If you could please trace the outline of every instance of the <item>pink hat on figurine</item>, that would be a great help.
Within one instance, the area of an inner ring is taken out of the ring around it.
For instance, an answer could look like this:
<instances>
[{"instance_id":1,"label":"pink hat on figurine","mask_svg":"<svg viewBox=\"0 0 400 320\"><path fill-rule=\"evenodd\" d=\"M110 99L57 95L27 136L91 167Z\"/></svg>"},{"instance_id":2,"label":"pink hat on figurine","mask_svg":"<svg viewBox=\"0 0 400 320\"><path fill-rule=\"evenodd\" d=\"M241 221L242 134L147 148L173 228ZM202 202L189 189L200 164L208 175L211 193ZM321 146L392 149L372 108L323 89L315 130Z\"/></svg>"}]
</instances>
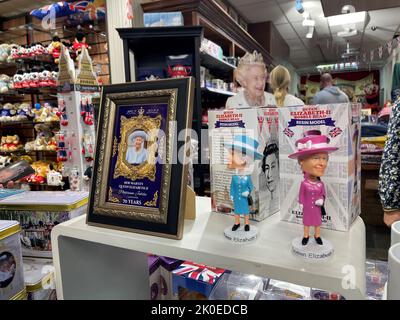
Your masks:
<instances>
[{"instance_id":1,"label":"pink hat on figurine","mask_svg":"<svg viewBox=\"0 0 400 320\"><path fill-rule=\"evenodd\" d=\"M321 134L320 130L310 130L305 133L303 138L296 141L296 146L298 151L294 153L287 156L292 159L299 158L313 154L323 152L328 153L332 153L340 148L335 147L331 147L328 145L330 140L327 136Z\"/></svg>"}]
</instances>

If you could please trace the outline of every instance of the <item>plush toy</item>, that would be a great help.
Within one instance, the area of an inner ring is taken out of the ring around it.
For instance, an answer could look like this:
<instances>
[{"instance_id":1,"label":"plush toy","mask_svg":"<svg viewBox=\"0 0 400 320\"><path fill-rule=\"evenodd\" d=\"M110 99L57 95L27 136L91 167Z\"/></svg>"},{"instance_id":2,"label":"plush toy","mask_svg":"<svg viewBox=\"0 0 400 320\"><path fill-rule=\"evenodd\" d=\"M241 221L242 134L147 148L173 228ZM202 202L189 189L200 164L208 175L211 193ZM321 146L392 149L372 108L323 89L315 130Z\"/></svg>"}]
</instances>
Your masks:
<instances>
[{"instance_id":1,"label":"plush toy","mask_svg":"<svg viewBox=\"0 0 400 320\"><path fill-rule=\"evenodd\" d=\"M48 80L50 86L55 87L57 86L57 82L59 69L57 66L52 72L51 70L51 76L49 80L49 82Z\"/></svg>"},{"instance_id":2,"label":"plush toy","mask_svg":"<svg viewBox=\"0 0 400 320\"><path fill-rule=\"evenodd\" d=\"M2 74L0 76L0 93L5 94L3 93L7 93L10 89L11 83L11 79L8 75Z\"/></svg>"},{"instance_id":3,"label":"plush toy","mask_svg":"<svg viewBox=\"0 0 400 320\"><path fill-rule=\"evenodd\" d=\"M6 138L7 138L6 136L2 136L1 138L0 151L8 151L6 145Z\"/></svg>"},{"instance_id":4,"label":"plush toy","mask_svg":"<svg viewBox=\"0 0 400 320\"><path fill-rule=\"evenodd\" d=\"M22 88L22 82L24 79L24 71L22 70L17 70L17 72L13 77L13 84L15 89L19 89Z\"/></svg>"},{"instance_id":5,"label":"plush toy","mask_svg":"<svg viewBox=\"0 0 400 320\"><path fill-rule=\"evenodd\" d=\"M42 107L40 103L36 103L33 111L34 115L34 117L33 121L36 122L45 122L46 119L48 114L47 115L47 111L43 106Z\"/></svg>"},{"instance_id":6,"label":"plush toy","mask_svg":"<svg viewBox=\"0 0 400 320\"><path fill-rule=\"evenodd\" d=\"M45 48L42 44L42 43L38 42L40 43L37 43L32 46L34 54L35 55L42 55L47 53L47 48Z\"/></svg>"},{"instance_id":7,"label":"plush toy","mask_svg":"<svg viewBox=\"0 0 400 320\"><path fill-rule=\"evenodd\" d=\"M58 64L61 51L61 48L62 44L59 37L58 36L54 36L51 43L50 44L47 49L48 49L48 52L53 56L54 60L55 63Z\"/></svg>"},{"instance_id":8,"label":"plush toy","mask_svg":"<svg viewBox=\"0 0 400 320\"><path fill-rule=\"evenodd\" d=\"M12 117L14 116L16 112L15 113L14 105L10 103L5 103L7 104L3 105L0 116L0 122L7 122L12 121Z\"/></svg>"},{"instance_id":9,"label":"plush toy","mask_svg":"<svg viewBox=\"0 0 400 320\"><path fill-rule=\"evenodd\" d=\"M5 44L5 43L0 45L0 62L4 62L8 61L8 58L11 52L11 46L9 44Z\"/></svg>"},{"instance_id":10,"label":"plush toy","mask_svg":"<svg viewBox=\"0 0 400 320\"><path fill-rule=\"evenodd\" d=\"M72 47L74 51L76 56L76 60L78 60L78 58L81 52L83 47L90 49L89 45L86 42L86 37L83 31L79 30L76 34Z\"/></svg>"},{"instance_id":11,"label":"plush toy","mask_svg":"<svg viewBox=\"0 0 400 320\"><path fill-rule=\"evenodd\" d=\"M23 103L19 105L18 104L17 116L15 117L17 120L18 121L31 120L34 116L33 112L32 111L31 105L27 103Z\"/></svg>"},{"instance_id":12,"label":"plush toy","mask_svg":"<svg viewBox=\"0 0 400 320\"><path fill-rule=\"evenodd\" d=\"M21 83L21 88L26 88L24 89L30 88L30 70L24 70L23 73L23 77Z\"/></svg>"},{"instance_id":13,"label":"plush toy","mask_svg":"<svg viewBox=\"0 0 400 320\"><path fill-rule=\"evenodd\" d=\"M3 168L12 163L12 158L9 156L0 156L0 168Z\"/></svg>"},{"instance_id":14,"label":"plush toy","mask_svg":"<svg viewBox=\"0 0 400 320\"><path fill-rule=\"evenodd\" d=\"M33 68L32 68L29 75L29 79L28 81L29 87L33 88L37 88L40 86L40 82L39 69L35 67Z\"/></svg>"},{"instance_id":15,"label":"plush toy","mask_svg":"<svg viewBox=\"0 0 400 320\"><path fill-rule=\"evenodd\" d=\"M51 72L49 66L45 65L41 70L40 68L39 79L39 86L41 87L45 87L49 86L49 81L51 77Z\"/></svg>"},{"instance_id":16,"label":"plush toy","mask_svg":"<svg viewBox=\"0 0 400 320\"><path fill-rule=\"evenodd\" d=\"M10 55L11 59L13 59L14 60L19 58L19 46L16 44L12 44L11 46ZM10 60L9 58L8 61Z\"/></svg>"},{"instance_id":17,"label":"plush toy","mask_svg":"<svg viewBox=\"0 0 400 320\"><path fill-rule=\"evenodd\" d=\"M4 151L8 151L13 152L19 150L23 147L22 143L21 143L18 135L9 135L11 136L6 136L5 143L6 141L6 150Z\"/></svg>"},{"instance_id":18,"label":"plush toy","mask_svg":"<svg viewBox=\"0 0 400 320\"><path fill-rule=\"evenodd\" d=\"M46 182L47 173L49 172L49 164L51 163L44 161L40 160L32 163L31 166L35 171L35 173L27 177L26 181L32 183L38 184L42 184Z\"/></svg>"},{"instance_id":19,"label":"plush toy","mask_svg":"<svg viewBox=\"0 0 400 320\"><path fill-rule=\"evenodd\" d=\"M52 138L53 134L48 126L44 124L38 124L34 126L37 133L37 135L34 141L30 141L25 144L25 150L29 151L34 150L39 150L37 151L45 150L55 150L55 148L51 147L48 149L48 145Z\"/></svg>"}]
</instances>

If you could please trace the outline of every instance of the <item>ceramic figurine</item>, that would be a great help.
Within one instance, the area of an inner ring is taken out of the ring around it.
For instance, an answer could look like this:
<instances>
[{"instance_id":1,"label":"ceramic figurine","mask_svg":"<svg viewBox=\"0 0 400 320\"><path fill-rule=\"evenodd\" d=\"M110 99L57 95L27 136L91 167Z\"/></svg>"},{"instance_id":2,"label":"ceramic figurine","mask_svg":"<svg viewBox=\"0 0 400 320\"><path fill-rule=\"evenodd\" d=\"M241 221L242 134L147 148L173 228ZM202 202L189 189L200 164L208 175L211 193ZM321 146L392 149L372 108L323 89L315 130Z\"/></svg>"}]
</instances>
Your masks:
<instances>
[{"instance_id":1,"label":"ceramic figurine","mask_svg":"<svg viewBox=\"0 0 400 320\"><path fill-rule=\"evenodd\" d=\"M262 154L257 151L258 143L256 140L244 135L238 135L234 137L232 144L225 144L228 150L228 168L235 170L235 174L232 177L230 188L230 196L234 206L234 224L231 230L236 232L240 226L240 215L244 216L245 224L244 229L246 232L250 230L249 218L251 201L251 193L253 190L253 185L249 168L252 160L257 160L262 159Z\"/></svg>"},{"instance_id":2,"label":"ceramic figurine","mask_svg":"<svg viewBox=\"0 0 400 320\"><path fill-rule=\"evenodd\" d=\"M48 185L59 186L64 184L62 174L54 169L52 164L50 164L49 167L50 171L47 174L47 183Z\"/></svg>"},{"instance_id":3,"label":"ceramic figurine","mask_svg":"<svg viewBox=\"0 0 400 320\"><path fill-rule=\"evenodd\" d=\"M323 245L320 233L320 227L322 223L322 216L325 212L324 205L326 194L324 183L321 180L327 166L329 157L329 154L339 149L336 147L329 146L329 138L317 130L312 130L305 133L304 137L296 141L297 152L288 156L292 159L297 159L304 174L304 179L301 184L299 192L299 203L301 204L303 213L303 238L301 242L304 247L309 243L309 235L310 227L314 227L315 231L314 235L315 241L318 245Z\"/></svg>"}]
</instances>

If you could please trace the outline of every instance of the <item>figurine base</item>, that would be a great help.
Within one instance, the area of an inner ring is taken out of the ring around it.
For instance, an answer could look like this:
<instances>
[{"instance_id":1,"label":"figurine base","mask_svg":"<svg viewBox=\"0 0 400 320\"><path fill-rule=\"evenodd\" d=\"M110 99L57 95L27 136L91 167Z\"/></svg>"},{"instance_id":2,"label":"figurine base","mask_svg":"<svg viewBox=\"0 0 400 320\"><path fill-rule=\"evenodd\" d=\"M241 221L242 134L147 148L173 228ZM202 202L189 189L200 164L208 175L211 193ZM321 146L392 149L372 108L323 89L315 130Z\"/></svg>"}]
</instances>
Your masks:
<instances>
[{"instance_id":1,"label":"figurine base","mask_svg":"<svg viewBox=\"0 0 400 320\"><path fill-rule=\"evenodd\" d=\"M334 252L332 244L327 240L322 237L323 245L318 245L315 241L314 237L311 235L307 245L302 246L302 237L295 238L292 242L292 251L295 255L311 261L323 261L328 259L332 257Z\"/></svg>"},{"instance_id":2,"label":"figurine base","mask_svg":"<svg viewBox=\"0 0 400 320\"><path fill-rule=\"evenodd\" d=\"M251 224L249 232L244 230L244 225L241 225L236 231L232 231L232 226L228 227L224 230L224 233L225 237L234 242L243 243L249 242L254 240L257 238L258 232L257 228Z\"/></svg>"}]
</instances>

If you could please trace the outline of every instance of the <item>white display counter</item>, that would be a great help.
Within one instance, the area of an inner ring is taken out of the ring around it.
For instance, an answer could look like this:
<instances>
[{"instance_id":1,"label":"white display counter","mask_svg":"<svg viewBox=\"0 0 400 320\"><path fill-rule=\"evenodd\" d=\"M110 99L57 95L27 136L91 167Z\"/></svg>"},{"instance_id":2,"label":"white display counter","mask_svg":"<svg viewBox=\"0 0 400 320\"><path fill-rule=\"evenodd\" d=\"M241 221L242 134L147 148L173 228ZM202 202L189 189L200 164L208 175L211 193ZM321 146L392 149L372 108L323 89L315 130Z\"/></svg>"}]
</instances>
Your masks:
<instances>
[{"instance_id":1,"label":"white display counter","mask_svg":"<svg viewBox=\"0 0 400 320\"><path fill-rule=\"evenodd\" d=\"M56 273L57 295L59 299L148 299L150 295L148 278L147 253L162 255L270 278L340 293L347 299L365 299L365 288L366 284L365 273L365 227L361 218L357 218L349 232L322 230L323 236L331 242L335 251L333 257L323 262L309 262L293 255L291 251L291 241L302 234L302 225L281 221L278 213L257 224L260 236L254 241L247 244L233 243L224 237L223 230L233 223L233 217L223 214L211 213L211 198L196 197L197 216L195 220L185 220L183 240L176 240L90 226L86 224L86 216L81 216L56 226L52 232L53 256Z\"/></svg>"}]
</instances>

